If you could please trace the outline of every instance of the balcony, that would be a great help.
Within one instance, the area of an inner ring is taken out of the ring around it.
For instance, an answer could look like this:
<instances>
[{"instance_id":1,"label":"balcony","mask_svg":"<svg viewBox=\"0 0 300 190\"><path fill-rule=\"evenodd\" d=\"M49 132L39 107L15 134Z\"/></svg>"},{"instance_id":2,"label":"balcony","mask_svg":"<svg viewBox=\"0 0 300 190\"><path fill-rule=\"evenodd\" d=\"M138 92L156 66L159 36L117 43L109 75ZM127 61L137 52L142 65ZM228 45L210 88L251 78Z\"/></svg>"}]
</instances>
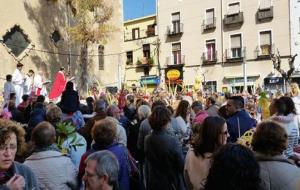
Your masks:
<instances>
[{"instance_id":1,"label":"balcony","mask_svg":"<svg viewBox=\"0 0 300 190\"><path fill-rule=\"evenodd\" d=\"M202 57L201 57L203 65L207 65L214 64L217 62L217 51L211 53L205 52L203 52Z\"/></svg>"},{"instance_id":2,"label":"balcony","mask_svg":"<svg viewBox=\"0 0 300 190\"><path fill-rule=\"evenodd\" d=\"M258 9L256 16L258 21L261 22L271 20L273 19L273 6L272 6L268 8Z\"/></svg>"},{"instance_id":3,"label":"balcony","mask_svg":"<svg viewBox=\"0 0 300 190\"><path fill-rule=\"evenodd\" d=\"M224 24L225 26L238 25L243 23L244 21L243 12L237 12L239 13L229 15L225 15L224 20Z\"/></svg>"},{"instance_id":4,"label":"balcony","mask_svg":"<svg viewBox=\"0 0 300 190\"><path fill-rule=\"evenodd\" d=\"M206 31L214 30L216 27L216 17L212 18L204 20L203 21L202 27L203 31L204 32L208 32Z\"/></svg>"},{"instance_id":5,"label":"balcony","mask_svg":"<svg viewBox=\"0 0 300 190\"><path fill-rule=\"evenodd\" d=\"M166 63L168 66L179 65L177 66L185 64L185 55L182 55L180 56L175 59L175 57L173 56L167 57L166 62Z\"/></svg>"},{"instance_id":6,"label":"balcony","mask_svg":"<svg viewBox=\"0 0 300 190\"><path fill-rule=\"evenodd\" d=\"M155 28L148 28L146 31L146 36L149 37L155 36Z\"/></svg>"},{"instance_id":7,"label":"balcony","mask_svg":"<svg viewBox=\"0 0 300 190\"><path fill-rule=\"evenodd\" d=\"M142 68L146 67L150 67L154 65L154 60L151 56L151 58L145 57L141 58L139 58L136 63L137 67L142 67Z\"/></svg>"},{"instance_id":8,"label":"balcony","mask_svg":"<svg viewBox=\"0 0 300 190\"><path fill-rule=\"evenodd\" d=\"M226 59L227 62L230 63L241 62L243 61L244 53L244 48L240 47L236 48L233 48L227 49L225 53Z\"/></svg>"},{"instance_id":9,"label":"balcony","mask_svg":"<svg viewBox=\"0 0 300 190\"><path fill-rule=\"evenodd\" d=\"M183 32L183 23L175 22L172 23L174 24L167 27L167 36L171 37L172 36L181 35Z\"/></svg>"},{"instance_id":10,"label":"balcony","mask_svg":"<svg viewBox=\"0 0 300 190\"><path fill-rule=\"evenodd\" d=\"M270 45L271 44L265 44L267 45L263 45L257 46L257 47L255 51L256 59L258 60L262 60L271 59L271 56L274 52L275 45L274 44Z\"/></svg>"}]
</instances>

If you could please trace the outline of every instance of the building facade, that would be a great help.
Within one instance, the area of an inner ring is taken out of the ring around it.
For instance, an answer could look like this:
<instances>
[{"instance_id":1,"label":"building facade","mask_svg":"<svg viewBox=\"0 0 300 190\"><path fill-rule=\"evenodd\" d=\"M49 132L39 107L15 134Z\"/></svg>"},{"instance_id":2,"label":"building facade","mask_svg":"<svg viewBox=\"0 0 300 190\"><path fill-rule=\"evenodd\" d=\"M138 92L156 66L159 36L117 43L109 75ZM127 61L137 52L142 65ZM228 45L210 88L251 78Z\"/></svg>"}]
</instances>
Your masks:
<instances>
[{"instance_id":1,"label":"building facade","mask_svg":"<svg viewBox=\"0 0 300 190\"><path fill-rule=\"evenodd\" d=\"M269 89L274 89L283 84L276 80L268 80L269 78L273 79L280 76L278 72L274 70L270 55L279 51L281 56L281 65L284 70L288 70L288 59L291 55L289 23L290 19L289 14L289 6L285 0L255 0L251 1L247 0L191 0L187 1L183 0L158 0L157 9L157 14L158 32L161 43L160 47L160 62L164 71L164 78L167 84L174 84L194 85L197 78L201 78L201 82L208 91L222 91L239 92L243 91L245 78L249 93L259 86L264 86Z\"/></svg>"},{"instance_id":2,"label":"building facade","mask_svg":"<svg viewBox=\"0 0 300 190\"><path fill-rule=\"evenodd\" d=\"M291 29L291 43L292 55L298 54L298 55L295 60L295 65L297 69L297 71L300 71L300 1L298 0L290 0L290 11Z\"/></svg>"},{"instance_id":3,"label":"building facade","mask_svg":"<svg viewBox=\"0 0 300 190\"><path fill-rule=\"evenodd\" d=\"M13 73L18 62L24 64L23 72L27 73L30 68L36 71L41 70L45 73L45 78L53 81L56 73L62 65L69 69L71 76L74 76L76 80L79 80L80 66L80 61L79 57L81 44L75 43L68 34L68 27L74 25L72 8L66 5L64 1L49 1L29 0L31 1L10 0L10 1L0 1L0 20L1 24L0 29L0 75L1 79L0 84L0 89L3 89L5 75ZM89 59L91 75L93 80L98 82L104 86L117 86L121 84L120 74L115 71L121 70L123 43L122 27L123 21L123 4L122 0L112 2L107 0L107 3L111 3L113 7L113 16L111 20L111 24L118 29L109 39L107 44L103 45L90 44L89 48L90 54Z\"/></svg>"},{"instance_id":4,"label":"building facade","mask_svg":"<svg viewBox=\"0 0 300 190\"><path fill-rule=\"evenodd\" d=\"M158 56L157 52L158 46L158 38L156 28L156 16L154 15L144 17L140 18L131 20L124 22L124 50L126 53L124 56L126 64L125 73L125 82L127 86L135 85L138 86L143 86L149 88L154 88L159 82L158 62L157 61Z\"/></svg>"}]
</instances>

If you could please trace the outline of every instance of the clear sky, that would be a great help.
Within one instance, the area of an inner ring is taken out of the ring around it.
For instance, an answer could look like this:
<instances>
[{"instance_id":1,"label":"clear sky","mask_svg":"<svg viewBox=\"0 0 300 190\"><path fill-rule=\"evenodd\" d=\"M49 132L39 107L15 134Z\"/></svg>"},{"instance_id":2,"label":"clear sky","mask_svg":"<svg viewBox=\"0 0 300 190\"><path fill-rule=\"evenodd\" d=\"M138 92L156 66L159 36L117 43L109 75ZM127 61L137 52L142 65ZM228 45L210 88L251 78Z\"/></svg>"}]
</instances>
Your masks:
<instances>
[{"instance_id":1,"label":"clear sky","mask_svg":"<svg viewBox=\"0 0 300 190\"><path fill-rule=\"evenodd\" d=\"M156 0L123 0L124 12L124 21L132 19L149 15L154 14L155 14L156 6Z\"/></svg>"}]
</instances>

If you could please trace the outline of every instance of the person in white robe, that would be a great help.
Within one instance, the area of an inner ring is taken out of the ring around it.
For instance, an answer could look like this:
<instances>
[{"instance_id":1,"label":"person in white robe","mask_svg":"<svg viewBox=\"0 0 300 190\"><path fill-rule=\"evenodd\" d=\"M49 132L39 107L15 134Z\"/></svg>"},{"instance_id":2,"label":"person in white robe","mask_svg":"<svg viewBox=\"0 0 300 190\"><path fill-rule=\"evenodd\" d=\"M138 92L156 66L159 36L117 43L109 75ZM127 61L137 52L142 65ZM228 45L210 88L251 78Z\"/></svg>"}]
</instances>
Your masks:
<instances>
[{"instance_id":1,"label":"person in white robe","mask_svg":"<svg viewBox=\"0 0 300 190\"><path fill-rule=\"evenodd\" d=\"M12 76L12 82L13 82L16 94L16 106L17 106L22 102L22 98L24 89L24 83L26 79L25 78L21 71L22 71L23 65L22 63L18 63L17 66L17 68L14 72Z\"/></svg>"},{"instance_id":2,"label":"person in white robe","mask_svg":"<svg viewBox=\"0 0 300 190\"><path fill-rule=\"evenodd\" d=\"M23 94L31 95L34 89L33 88L33 84L34 72L33 70L29 70L25 77L26 79L24 83L24 92Z\"/></svg>"},{"instance_id":3,"label":"person in white robe","mask_svg":"<svg viewBox=\"0 0 300 190\"><path fill-rule=\"evenodd\" d=\"M6 75L6 81L4 85L4 89L3 96L4 100L3 105L5 105L9 102L10 96L11 93L15 93L15 89L13 84L12 81L12 75L8 74L10 75Z\"/></svg>"}]
</instances>

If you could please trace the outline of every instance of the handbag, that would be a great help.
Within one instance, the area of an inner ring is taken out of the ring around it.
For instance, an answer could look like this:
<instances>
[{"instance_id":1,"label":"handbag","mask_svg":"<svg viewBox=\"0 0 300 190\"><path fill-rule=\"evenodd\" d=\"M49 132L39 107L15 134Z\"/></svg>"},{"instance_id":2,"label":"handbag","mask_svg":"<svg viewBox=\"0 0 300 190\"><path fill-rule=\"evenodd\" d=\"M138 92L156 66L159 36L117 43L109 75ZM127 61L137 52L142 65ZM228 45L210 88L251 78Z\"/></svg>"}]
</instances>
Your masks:
<instances>
[{"instance_id":1,"label":"handbag","mask_svg":"<svg viewBox=\"0 0 300 190\"><path fill-rule=\"evenodd\" d=\"M128 150L127 148L126 154L127 166L129 172L129 176L130 190L144 190L145 188L142 181L139 168L138 167L138 161L135 160L132 156Z\"/></svg>"}]
</instances>

